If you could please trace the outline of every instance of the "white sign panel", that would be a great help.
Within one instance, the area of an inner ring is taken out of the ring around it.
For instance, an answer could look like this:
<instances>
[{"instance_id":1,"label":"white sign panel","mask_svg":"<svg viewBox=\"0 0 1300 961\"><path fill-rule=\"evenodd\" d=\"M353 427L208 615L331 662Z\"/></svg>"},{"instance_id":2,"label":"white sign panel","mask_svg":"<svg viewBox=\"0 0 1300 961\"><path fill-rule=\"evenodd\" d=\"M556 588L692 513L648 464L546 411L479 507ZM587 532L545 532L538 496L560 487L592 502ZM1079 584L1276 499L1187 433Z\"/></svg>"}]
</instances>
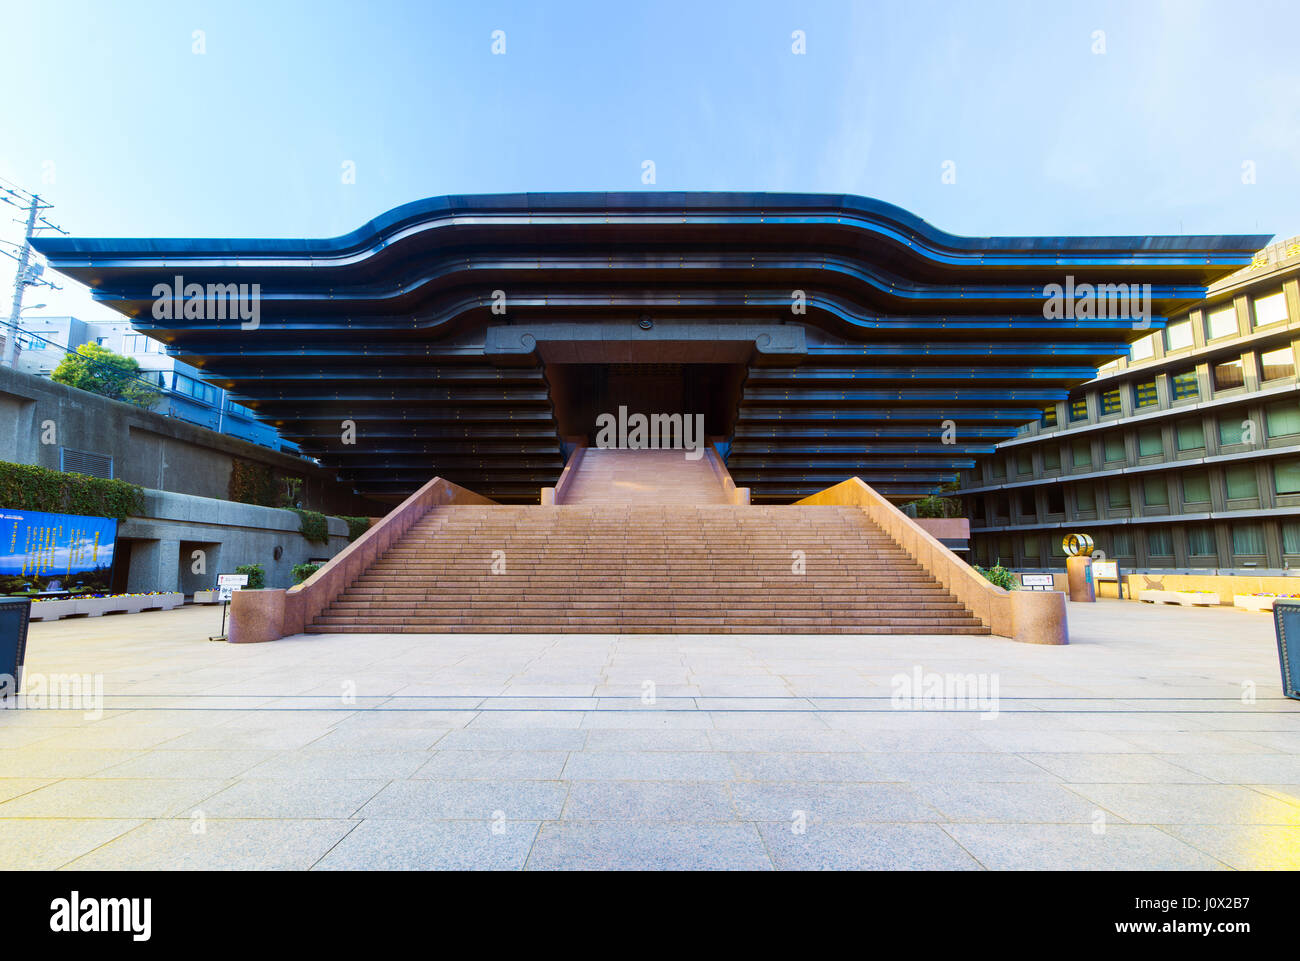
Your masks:
<instances>
[{"instance_id":1,"label":"white sign panel","mask_svg":"<svg viewBox=\"0 0 1300 961\"><path fill-rule=\"evenodd\" d=\"M217 585L220 588L236 588L246 586L250 575L244 574L218 574Z\"/></svg>"},{"instance_id":2,"label":"white sign panel","mask_svg":"<svg viewBox=\"0 0 1300 961\"><path fill-rule=\"evenodd\" d=\"M1052 587L1054 583L1053 575L1049 573L1041 574L1033 574L1027 573L1020 575L1022 585L1026 587Z\"/></svg>"},{"instance_id":3,"label":"white sign panel","mask_svg":"<svg viewBox=\"0 0 1300 961\"><path fill-rule=\"evenodd\" d=\"M1118 561L1095 561L1092 565L1094 579L1118 580Z\"/></svg>"}]
</instances>

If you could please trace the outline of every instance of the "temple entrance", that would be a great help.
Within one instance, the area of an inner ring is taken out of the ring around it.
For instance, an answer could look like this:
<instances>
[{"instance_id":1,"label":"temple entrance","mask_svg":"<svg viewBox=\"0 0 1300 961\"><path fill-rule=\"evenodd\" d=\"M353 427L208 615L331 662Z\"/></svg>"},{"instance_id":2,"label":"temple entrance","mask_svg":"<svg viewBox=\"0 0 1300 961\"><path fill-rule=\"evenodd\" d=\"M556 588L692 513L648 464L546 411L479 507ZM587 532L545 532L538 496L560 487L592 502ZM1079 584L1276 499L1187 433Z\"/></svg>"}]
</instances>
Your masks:
<instances>
[{"instance_id":1,"label":"temple entrance","mask_svg":"<svg viewBox=\"0 0 1300 961\"><path fill-rule=\"evenodd\" d=\"M620 407L626 407L628 415L703 415L705 437L731 437L747 368L745 364L686 363L600 364L548 363L545 369L561 437L585 437L588 445L596 445L597 420L603 413L617 416Z\"/></svg>"}]
</instances>

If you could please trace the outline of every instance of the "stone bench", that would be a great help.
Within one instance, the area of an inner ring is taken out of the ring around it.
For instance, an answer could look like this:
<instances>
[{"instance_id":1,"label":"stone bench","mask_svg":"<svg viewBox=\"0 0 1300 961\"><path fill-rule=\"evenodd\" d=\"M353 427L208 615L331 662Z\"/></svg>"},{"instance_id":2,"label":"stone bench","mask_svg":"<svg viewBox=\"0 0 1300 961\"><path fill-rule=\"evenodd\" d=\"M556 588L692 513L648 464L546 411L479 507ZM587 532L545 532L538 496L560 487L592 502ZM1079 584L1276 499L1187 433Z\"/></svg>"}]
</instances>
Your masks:
<instances>
[{"instance_id":1,"label":"stone bench","mask_svg":"<svg viewBox=\"0 0 1300 961\"><path fill-rule=\"evenodd\" d=\"M1142 590L1138 596L1138 601L1156 604L1174 604L1184 606L1218 606L1220 602L1219 594L1211 592L1184 591L1150 590Z\"/></svg>"}]
</instances>

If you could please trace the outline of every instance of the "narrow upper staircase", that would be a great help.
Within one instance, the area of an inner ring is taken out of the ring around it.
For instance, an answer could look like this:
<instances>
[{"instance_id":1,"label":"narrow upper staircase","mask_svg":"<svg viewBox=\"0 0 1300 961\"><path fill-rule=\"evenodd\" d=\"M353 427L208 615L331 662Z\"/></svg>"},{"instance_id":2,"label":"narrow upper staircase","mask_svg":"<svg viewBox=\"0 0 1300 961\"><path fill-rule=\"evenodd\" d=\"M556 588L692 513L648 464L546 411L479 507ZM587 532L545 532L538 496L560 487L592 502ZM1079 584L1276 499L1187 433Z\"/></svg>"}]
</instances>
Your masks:
<instances>
[{"instance_id":1,"label":"narrow upper staircase","mask_svg":"<svg viewBox=\"0 0 1300 961\"><path fill-rule=\"evenodd\" d=\"M747 633L986 634L990 631L856 507L802 506L733 506L726 503L721 482L707 460L686 462L681 451L589 451L559 506L441 506L420 520L308 626L309 632Z\"/></svg>"}]
</instances>

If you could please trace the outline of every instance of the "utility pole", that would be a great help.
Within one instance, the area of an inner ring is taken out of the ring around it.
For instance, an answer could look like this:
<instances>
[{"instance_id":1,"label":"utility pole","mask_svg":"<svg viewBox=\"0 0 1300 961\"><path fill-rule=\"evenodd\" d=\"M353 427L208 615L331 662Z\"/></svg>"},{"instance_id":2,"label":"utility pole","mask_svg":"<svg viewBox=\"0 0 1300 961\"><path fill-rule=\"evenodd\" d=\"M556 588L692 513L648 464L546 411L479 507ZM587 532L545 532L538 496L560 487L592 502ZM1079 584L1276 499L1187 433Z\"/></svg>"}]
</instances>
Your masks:
<instances>
[{"instance_id":1,"label":"utility pole","mask_svg":"<svg viewBox=\"0 0 1300 961\"><path fill-rule=\"evenodd\" d=\"M20 317L25 290L27 286L41 285L59 289L56 285L39 279L39 272L33 269L31 239L40 230L49 228L67 234L63 229L51 223L40 212L53 206L44 202L40 197L15 186L7 187L0 185L0 201L16 207L26 207L24 239L16 256L6 251L0 251L17 261L11 312L4 334L4 347L0 362L4 367L13 367L16 360Z\"/></svg>"}]
</instances>

